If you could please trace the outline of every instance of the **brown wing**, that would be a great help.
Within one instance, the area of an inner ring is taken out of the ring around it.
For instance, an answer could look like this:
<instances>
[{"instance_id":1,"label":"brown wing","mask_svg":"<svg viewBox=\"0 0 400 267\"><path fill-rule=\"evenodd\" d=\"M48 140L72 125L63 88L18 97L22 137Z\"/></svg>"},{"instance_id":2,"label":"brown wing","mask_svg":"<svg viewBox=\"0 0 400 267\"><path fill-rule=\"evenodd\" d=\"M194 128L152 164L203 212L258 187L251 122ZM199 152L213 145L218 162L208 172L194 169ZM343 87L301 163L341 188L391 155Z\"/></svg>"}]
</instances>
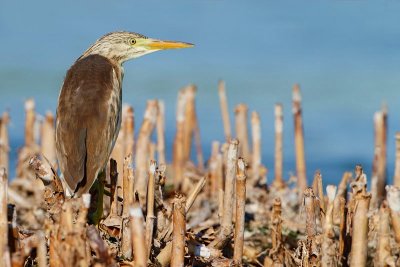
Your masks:
<instances>
[{"instance_id":1,"label":"brown wing","mask_svg":"<svg viewBox=\"0 0 400 267\"><path fill-rule=\"evenodd\" d=\"M61 91L57 110L56 133L56 146L59 165L65 181L71 191L76 192L78 196L88 191L100 172L106 165L119 129L119 121L121 106L121 72L119 67L111 63L107 58L97 55L91 55L76 62L68 71Z\"/></svg>"}]
</instances>

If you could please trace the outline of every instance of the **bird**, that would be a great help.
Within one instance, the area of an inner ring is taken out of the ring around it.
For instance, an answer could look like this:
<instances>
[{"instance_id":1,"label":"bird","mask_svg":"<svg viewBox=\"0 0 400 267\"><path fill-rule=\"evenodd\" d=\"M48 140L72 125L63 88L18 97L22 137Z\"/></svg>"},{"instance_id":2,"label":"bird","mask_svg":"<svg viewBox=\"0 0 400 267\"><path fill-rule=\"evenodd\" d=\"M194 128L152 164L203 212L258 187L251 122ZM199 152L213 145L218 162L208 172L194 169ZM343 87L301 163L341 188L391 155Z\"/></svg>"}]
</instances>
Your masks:
<instances>
[{"instance_id":1,"label":"bird","mask_svg":"<svg viewBox=\"0 0 400 267\"><path fill-rule=\"evenodd\" d=\"M74 62L67 72L60 92L56 114L56 152L63 184L70 197L79 197L83 194L88 192L100 175L105 173L105 169L120 129L122 114L122 83L124 74L123 63L129 60L134 59L153 52L168 49L190 48L194 45L189 43L172 41L165 41L149 38L141 34L126 31L110 32L96 41Z\"/></svg>"}]
</instances>

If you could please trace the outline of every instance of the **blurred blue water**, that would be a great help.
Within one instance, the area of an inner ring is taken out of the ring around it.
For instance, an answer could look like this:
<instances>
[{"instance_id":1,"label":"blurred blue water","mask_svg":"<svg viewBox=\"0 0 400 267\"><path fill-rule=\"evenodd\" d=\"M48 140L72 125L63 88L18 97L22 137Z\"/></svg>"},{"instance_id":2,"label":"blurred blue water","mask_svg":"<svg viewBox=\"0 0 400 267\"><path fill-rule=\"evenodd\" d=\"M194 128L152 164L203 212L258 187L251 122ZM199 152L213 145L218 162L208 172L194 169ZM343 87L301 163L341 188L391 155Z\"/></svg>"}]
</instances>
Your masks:
<instances>
[{"instance_id":1,"label":"blurred blue water","mask_svg":"<svg viewBox=\"0 0 400 267\"><path fill-rule=\"evenodd\" d=\"M197 106L204 149L208 155L211 141L215 139L224 140L216 89L217 81L222 78L227 81L230 108L241 101L247 103L251 110L257 110L261 114L263 138L263 162L273 171L273 104L282 101L285 109L285 174L294 169L291 105L291 86L297 82L301 84L303 93L306 152L309 178L316 169L321 169L325 180L336 183L343 171L352 169L357 162L363 164L369 173L373 156L373 138L372 115L385 101L389 108L389 130L388 137L389 175L393 174L394 134L399 130L400 44L400 3L395 1L312 1L251 1L178 1L49 1L12 1L2 0L0 9L0 110L11 110L12 122L10 129L13 157L23 141L23 100L35 96L39 112L43 113L48 109L55 110L59 91L65 72L77 57L97 38L107 32L117 30L135 31L156 38L195 42L196 48L177 51L158 52L125 64L124 100L135 106L137 121L142 117L146 99L160 98L165 100L167 112L167 145L171 147L175 129L175 103L178 89L191 82L198 85Z\"/></svg>"}]
</instances>

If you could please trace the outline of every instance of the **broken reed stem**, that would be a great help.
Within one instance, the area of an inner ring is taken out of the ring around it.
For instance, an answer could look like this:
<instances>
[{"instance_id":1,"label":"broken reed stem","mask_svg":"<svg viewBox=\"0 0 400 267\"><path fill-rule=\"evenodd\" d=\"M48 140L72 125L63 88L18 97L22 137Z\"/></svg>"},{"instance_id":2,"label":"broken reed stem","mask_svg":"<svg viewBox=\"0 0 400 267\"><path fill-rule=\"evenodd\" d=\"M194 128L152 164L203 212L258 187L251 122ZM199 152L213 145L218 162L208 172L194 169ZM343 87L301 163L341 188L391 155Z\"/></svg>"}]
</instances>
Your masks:
<instances>
[{"instance_id":1,"label":"broken reed stem","mask_svg":"<svg viewBox=\"0 0 400 267\"><path fill-rule=\"evenodd\" d=\"M176 117L176 133L173 146L173 163L174 175L173 180L175 189L179 188L182 182L183 178L183 173L185 161L184 160L184 145L185 123L185 108L187 100L186 95L184 90L180 90L178 94L177 106Z\"/></svg>"},{"instance_id":2,"label":"broken reed stem","mask_svg":"<svg viewBox=\"0 0 400 267\"><path fill-rule=\"evenodd\" d=\"M333 218L334 202L336 194L336 186L332 185L328 185L326 189L327 194L328 198L328 205L326 211L324 223L323 228L323 235L322 248L321 267L327 267L334 266L337 262L336 253L337 255L337 250L335 240L335 234L333 226Z\"/></svg>"},{"instance_id":3,"label":"broken reed stem","mask_svg":"<svg viewBox=\"0 0 400 267\"><path fill-rule=\"evenodd\" d=\"M396 149L395 160L395 168L393 181L393 185L399 187L400 187L400 132L397 132L395 136Z\"/></svg>"},{"instance_id":4,"label":"broken reed stem","mask_svg":"<svg viewBox=\"0 0 400 267\"><path fill-rule=\"evenodd\" d=\"M147 258L149 258L151 251L153 236L155 218L154 213L154 205L155 183L156 162L152 161L150 162L149 171L148 189L147 192L147 205L146 226L146 238L147 254Z\"/></svg>"},{"instance_id":5,"label":"broken reed stem","mask_svg":"<svg viewBox=\"0 0 400 267\"><path fill-rule=\"evenodd\" d=\"M343 197L339 197L339 219L340 217L339 226L339 247L338 258L343 260L345 260L343 256L345 251L345 246L347 234L346 213L346 201ZM347 256L346 259L347 261Z\"/></svg>"},{"instance_id":6,"label":"broken reed stem","mask_svg":"<svg viewBox=\"0 0 400 267\"><path fill-rule=\"evenodd\" d=\"M307 238L312 239L314 238L317 233L316 217L315 210L315 196L312 188L307 188L304 192L304 202L306 217L306 232Z\"/></svg>"},{"instance_id":7,"label":"broken reed stem","mask_svg":"<svg viewBox=\"0 0 400 267\"><path fill-rule=\"evenodd\" d=\"M185 245L186 225L186 214L185 210L186 202L186 198L180 194L176 194L173 203L173 235L172 250L171 267L180 267L184 266Z\"/></svg>"},{"instance_id":8,"label":"broken reed stem","mask_svg":"<svg viewBox=\"0 0 400 267\"><path fill-rule=\"evenodd\" d=\"M0 260L4 265L6 267L11 266L10 257L10 253L8 245L8 222L7 213L8 215L7 208L7 192L8 182L6 170L5 168L0 168Z\"/></svg>"},{"instance_id":9,"label":"broken reed stem","mask_svg":"<svg viewBox=\"0 0 400 267\"><path fill-rule=\"evenodd\" d=\"M196 150L197 165L200 171L203 171L204 169L204 159L201 142L200 132L199 123L196 115L195 114L194 130L193 128L194 133L194 137Z\"/></svg>"},{"instance_id":10,"label":"broken reed stem","mask_svg":"<svg viewBox=\"0 0 400 267\"><path fill-rule=\"evenodd\" d=\"M340 199L342 198L346 199L347 197L347 190L348 184L352 176L352 172L345 172L343 175L341 180L338 186L337 193L337 194L334 201L334 213L333 218L335 226L340 224L342 214L341 213L341 203Z\"/></svg>"},{"instance_id":11,"label":"broken reed stem","mask_svg":"<svg viewBox=\"0 0 400 267\"><path fill-rule=\"evenodd\" d=\"M221 80L218 85L218 91L220 100L220 104L222 117L224 129L225 137L226 142L229 142L231 139L231 126L230 122L228 105L227 100L225 86L225 82Z\"/></svg>"},{"instance_id":12,"label":"broken reed stem","mask_svg":"<svg viewBox=\"0 0 400 267\"><path fill-rule=\"evenodd\" d=\"M133 155L134 151L134 110L132 106L127 106L125 110L124 126L123 128L125 132L124 134L125 142L124 140L125 146L124 157L126 157L129 155Z\"/></svg>"},{"instance_id":13,"label":"broken reed stem","mask_svg":"<svg viewBox=\"0 0 400 267\"><path fill-rule=\"evenodd\" d=\"M375 142L375 146L373 168L373 173L371 179L371 203L372 207L377 207L384 198L385 196L386 174L386 164L387 160L386 157L387 123L387 112L385 106L382 111L376 112L374 116Z\"/></svg>"},{"instance_id":14,"label":"broken reed stem","mask_svg":"<svg viewBox=\"0 0 400 267\"><path fill-rule=\"evenodd\" d=\"M25 101L25 146L28 147L32 146L35 142L35 140L34 127L36 118L35 109L35 103L33 99L29 99Z\"/></svg>"},{"instance_id":15,"label":"broken reed stem","mask_svg":"<svg viewBox=\"0 0 400 267\"><path fill-rule=\"evenodd\" d=\"M37 235L38 236L37 253L37 261L38 267L47 267L47 248L45 235L43 231L39 231Z\"/></svg>"},{"instance_id":16,"label":"broken reed stem","mask_svg":"<svg viewBox=\"0 0 400 267\"><path fill-rule=\"evenodd\" d=\"M56 150L55 137L54 118L53 114L49 111L48 111L42 124L41 133L41 152L48 160L52 166L53 168L57 169L57 163Z\"/></svg>"},{"instance_id":17,"label":"broken reed stem","mask_svg":"<svg viewBox=\"0 0 400 267\"><path fill-rule=\"evenodd\" d=\"M395 266L395 259L392 257L390 243L390 230L389 213L390 211L387 205L387 201L383 201L379 211L378 237L377 251L375 252L374 266Z\"/></svg>"},{"instance_id":18,"label":"broken reed stem","mask_svg":"<svg viewBox=\"0 0 400 267\"><path fill-rule=\"evenodd\" d=\"M323 191L322 176L320 172L321 171L316 171L315 174L312 186L314 194L315 194L318 200L320 211L319 213L325 214L325 201Z\"/></svg>"},{"instance_id":19,"label":"broken reed stem","mask_svg":"<svg viewBox=\"0 0 400 267\"><path fill-rule=\"evenodd\" d=\"M293 105L294 127L295 150L296 160L296 168L298 187L299 191L302 192L307 188L306 167L305 159L304 138L302 115L301 99L300 88L298 84L295 84L293 88Z\"/></svg>"},{"instance_id":20,"label":"broken reed stem","mask_svg":"<svg viewBox=\"0 0 400 267\"><path fill-rule=\"evenodd\" d=\"M195 86L194 85L190 85L186 88L182 90L186 91L184 92L186 100L185 102L184 113L185 113L184 118L185 123L184 125L183 148L184 154L183 156L184 162L187 162L190 158L192 143L192 139L194 131L196 121L195 106L195 95L197 90Z\"/></svg>"},{"instance_id":21,"label":"broken reed stem","mask_svg":"<svg viewBox=\"0 0 400 267\"><path fill-rule=\"evenodd\" d=\"M223 212L220 231L219 236L214 241L218 244L210 243L217 248L222 248L219 246L223 246L227 238L231 235L232 231L232 227L234 196L234 188L236 177L237 172L238 152L238 146L239 142L235 139L230 141L227 156L225 186L223 206L224 207Z\"/></svg>"},{"instance_id":22,"label":"broken reed stem","mask_svg":"<svg viewBox=\"0 0 400 267\"><path fill-rule=\"evenodd\" d=\"M394 235L394 237L398 245L400 246L400 187L392 186L388 186L386 187L387 195L387 199L388 205L390 209L390 214Z\"/></svg>"},{"instance_id":23,"label":"broken reed stem","mask_svg":"<svg viewBox=\"0 0 400 267\"><path fill-rule=\"evenodd\" d=\"M110 216L118 216L118 179L117 162L113 159L111 157L110 162L110 181L111 185L110 210Z\"/></svg>"},{"instance_id":24,"label":"broken reed stem","mask_svg":"<svg viewBox=\"0 0 400 267\"><path fill-rule=\"evenodd\" d=\"M238 174L236 180L236 218L235 222L234 245L234 252L233 259L236 264L241 265L242 263L244 240L245 216L246 191L246 184L245 163L242 158L238 158Z\"/></svg>"},{"instance_id":25,"label":"broken reed stem","mask_svg":"<svg viewBox=\"0 0 400 267\"><path fill-rule=\"evenodd\" d=\"M0 167L4 167L5 168L8 173L9 171L9 156L10 146L9 142L8 125L10 120L8 112L4 112L0 121Z\"/></svg>"},{"instance_id":26,"label":"broken reed stem","mask_svg":"<svg viewBox=\"0 0 400 267\"><path fill-rule=\"evenodd\" d=\"M281 218L282 210L282 206L280 198L276 198L274 201L271 219L272 229L271 233L272 247L270 254L272 254L274 263L277 264L283 264L284 260L284 256L281 250L283 244L282 241L282 216Z\"/></svg>"},{"instance_id":27,"label":"broken reed stem","mask_svg":"<svg viewBox=\"0 0 400 267\"><path fill-rule=\"evenodd\" d=\"M147 255L146 250L145 235L143 225L143 214L141 209L139 205L135 205L130 209L131 225L130 224L131 231L131 236L134 254L135 267L143 267L147 266Z\"/></svg>"},{"instance_id":28,"label":"broken reed stem","mask_svg":"<svg viewBox=\"0 0 400 267\"><path fill-rule=\"evenodd\" d=\"M251 115L252 138L253 147L252 152L252 158L251 162L252 176L253 183L257 183L260 177L261 157L261 127L260 118L258 113L254 111Z\"/></svg>"},{"instance_id":29,"label":"broken reed stem","mask_svg":"<svg viewBox=\"0 0 400 267\"><path fill-rule=\"evenodd\" d=\"M368 213L371 196L370 193L366 193L363 191L359 191L352 197L355 202L355 208L352 220L352 239L351 250L350 265L351 267L362 266L366 266L367 261L368 241Z\"/></svg>"},{"instance_id":30,"label":"broken reed stem","mask_svg":"<svg viewBox=\"0 0 400 267\"><path fill-rule=\"evenodd\" d=\"M149 153L148 149L150 142L150 138L155 126L157 118L158 108L158 104L157 100L149 100L147 103L146 109L141 127L138 135L138 139L136 145L136 162L135 185L135 190L138 192L141 203L145 203L147 184L147 177L148 167Z\"/></svg>"},{"instance_id":31,"label":"broken reed stem","mask_svg":"<svg viewBox=\"0 0 400 267\"><path fill-rule=\"evenodd\" d=\"M128 217L129 215L129 209L130 207L133 203L133 183L134 179L133 174L133 170L131 165L132 161L132 154L129 154L125 157L123 165L123 213L122 211L123 217Z\"/></svg>"},{"instance_id":32,"label":"broken reed stem","mask_svg":"<svg viewBox=\"0 0 400 267\"><path fill-rule=\"evenodd\" d=\"M165 164L166 164L165 149L165 106L164 101L159 100L158 103L159 110L157 118L156 126L157 132L157 149L158 161L160 165Z\"/></svg>"},{"instance_id":33,"label":"broken reed stem","mask_svg":"<svg viewBox=\"0 0 400 267\"><path fill-rule=\"evenodd\" d=\"M235 118L236 132L236 136L239 142L239 155L241 155L246 161L251 162L250 150L248 138L248 109L247 105L243 104L238 104L235 109Z\"/></svg>"},{"instance_id":34,"label":"broken reed stem","mask_svg":"<svg viewBox=\"0 0 400 267\"><path fill-rule=\"evenodd\" d=\"M209 162L209 167L210 185L210 189L209 191L211 195L215 197L217 195L218 191L218 190L223 188L222 173L222 164L221 166L219 157L221 156L220 149L220 145L218 141L213 141L212 146L211 152L211 156Z\"/></svg>"},{"instance_id":35,"label":"broken reed stem","mask_svg":"<svg viewBox=\"0 0 400 267\"><path fill-rule=\"evenodd\" d=\"M282 104L276 104L275 107L275 178L273 183L274 187L279 188L281 188L285 186L283 180L283 108Z\"/></svg>"}]
</instances>

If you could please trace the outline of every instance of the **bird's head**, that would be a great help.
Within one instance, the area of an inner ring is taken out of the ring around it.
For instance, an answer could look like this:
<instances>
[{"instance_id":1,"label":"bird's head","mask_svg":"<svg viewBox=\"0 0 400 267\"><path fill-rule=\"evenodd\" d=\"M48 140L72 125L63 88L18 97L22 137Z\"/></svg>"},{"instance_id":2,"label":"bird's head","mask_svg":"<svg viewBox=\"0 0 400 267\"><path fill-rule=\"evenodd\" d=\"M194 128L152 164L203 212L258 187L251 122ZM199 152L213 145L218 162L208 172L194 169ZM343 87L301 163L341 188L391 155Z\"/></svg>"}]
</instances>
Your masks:
<instances>
[{"instance_id":1,"label":"bird's head","mask_svg":"<svg viewBox=\"0 0 400 267\"><path fill-rule=\"evenodd\" d=\"M120 64L128 60L136 58L154 52L161 50L170 49L188 48L193 46L193 44L173 41L165 41L149 38L140 34L131 32L113 32L105 35L96 41L91 47L86 50L78 60L89 55L98 54L103 56Z\"/></svg>"}]
</instances>

